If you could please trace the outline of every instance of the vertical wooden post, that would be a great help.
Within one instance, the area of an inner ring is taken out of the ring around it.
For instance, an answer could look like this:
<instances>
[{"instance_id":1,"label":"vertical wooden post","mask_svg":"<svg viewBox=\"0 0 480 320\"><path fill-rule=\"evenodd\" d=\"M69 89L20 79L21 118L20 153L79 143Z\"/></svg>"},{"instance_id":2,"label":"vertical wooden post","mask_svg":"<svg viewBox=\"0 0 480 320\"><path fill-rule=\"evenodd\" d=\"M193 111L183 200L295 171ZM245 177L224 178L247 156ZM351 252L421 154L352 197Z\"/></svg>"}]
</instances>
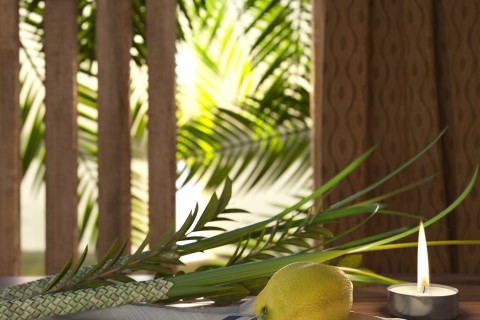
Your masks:
<instances>
[{"instance_id":1,"label":"vertical wooden post","mask_svg":"<svg viewBox=\"0 0 480 320\"><path fill-rule=\"evenodd\" d=\"M46 154L46 274L53 274L59 272L70 256L76 256L78 249L77 209L78 198L77 193L78 180L77 171L77 83L76 79L78 59L77 38L77 0L46 0L44 25L45 31L46 76L45 81L46 99L46 130L45 134Z\"/></svg>"},{"instance_id":2,"label":"vertical wooden post","mask_svg":"<svg viewBox=\"0 0 480 320\"><path fill-rule=\"evenodd\" d=\"M312 0L313 19L312 38L312 72L311 76L312 86L312 95L310 101L310 112L312 120L311 147L311 159L313 171L313 181L314 189L320 188L322 181L322 115L324 59L326 7L326 0Z\"/></svg>"},{"instance_id":3,"label":"vertical wooden post","mask_svg":"<svg viewBox=\"0 0 480 320\"><path fill-rule=\"evenodd\" d=\"M2 237L0 244L0 276L7 275L18 275L20 271L20 183L21 178L20 145L20 140L19 136L20 130L19 89L19 26L18 0L0 0L0 19L1 23L0 30L0 233Z\"/></svg>"},{"instance_id":4,"label":"vertical wooden post","mask_svg":"<svg viewBox=\"0 0 480 320\"><path fill-rule=\"evenodd\" d=\"M148 148L149 170L149 213L150 229L152 233L152 243L157 242L169 226L174 226L175 222L176 166L176 135L175 74L176 0L147 0L147 58L149 74L149 108L148 112L149 120L148 127L149 141Z\"/></svg>"},{"instance_id":5,"label":"vertical wooden post","mask_svg":"<svg viewBox=\"0 0 480 320\"><path fill-rule=\"evenodd\" d=\"M115 240L122 241L129 240L131 228L130 207L131 196L130 187L130 138L129 103L129 72L131 37L131 0L97 0L96 33L96 42L98 65L98 95L99 127L98 131L99 147L99 217L98 221L99 235L98 254L103 255Z\"/></svg>"},{"instance_id":6,"label":"vertical wooden post","mask_svg":"<svg viewBox=\"0 0 480 320\"><path fill-rule=\"evenodd\" d=\"M314 188L320 187L324 180L330 179L357 157L366 150L366 141L367 131L365 118L368 104L367 61L367 35L368 1L364 0L351 1L347 0L313 0L313 66L312 70L313 90L313 95L311 99L311 114L313 125L312 132L312 165L314 173ZM316 203L317 207L329 206L345 198L364 186L366 175L365 168L359 168L354 173L340 183L336 189L323 199L324 203ZM341 224L329 226L334 234L338 234L359 223L361 218L356 216L343 219ZM364 230L358 230L354 233L350 233L344 239L352 240L363 236Z\"/></svg>"}]
</instances>

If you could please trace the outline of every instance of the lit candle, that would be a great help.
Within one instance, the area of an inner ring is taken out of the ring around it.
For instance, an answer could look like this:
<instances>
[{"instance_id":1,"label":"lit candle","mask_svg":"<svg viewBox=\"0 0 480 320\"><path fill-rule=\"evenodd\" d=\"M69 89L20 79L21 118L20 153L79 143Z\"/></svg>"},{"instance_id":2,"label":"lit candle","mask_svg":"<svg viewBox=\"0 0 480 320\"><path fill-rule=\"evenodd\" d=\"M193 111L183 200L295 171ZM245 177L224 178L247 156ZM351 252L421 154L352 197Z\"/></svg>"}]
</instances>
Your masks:
<instances>
[{"instance_id":1,"label":"lit candle","mask_svg":"<svg viewBox=\"0 0 480 320\"><path fill-rule=\"evenodd\" d=\"M410 319L448 320L456 318L458 313L458 290L452 287L434 284L430 284L429 275L429 267L427 245L423 223L420 223L419 232L417 260L417 283L410 283L393 285L388 288L389 298L389 310L393 315Z\"/></svg>"},{"instance_id":2,"label":"lit candle","mask_svg":"<svg viewBox=\"0 0 480 320\"><path fill-rule=\"evenodd\" d=\"M425 293L428 288L430 283L429 278L429 264L427 246L426 238L424 229L423 222L420 222L418 241L417 260L417 291L420 293Z\"/></svg>"}]
</instances>

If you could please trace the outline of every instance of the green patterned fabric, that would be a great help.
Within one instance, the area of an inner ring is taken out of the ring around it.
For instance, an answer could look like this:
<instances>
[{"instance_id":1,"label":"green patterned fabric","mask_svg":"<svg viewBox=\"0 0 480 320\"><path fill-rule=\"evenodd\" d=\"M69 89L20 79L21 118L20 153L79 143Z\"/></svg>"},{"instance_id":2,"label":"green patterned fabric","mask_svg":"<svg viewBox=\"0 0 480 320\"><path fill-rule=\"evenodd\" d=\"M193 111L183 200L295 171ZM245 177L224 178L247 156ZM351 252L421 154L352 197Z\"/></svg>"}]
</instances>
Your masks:
<instances>
[{"instance_id":1,"label":"green patterned fabric","mask_svg":"<svg viewBox=\"0 0 480 320\"><path fill-rule=\"evenodd\" d=\"M55 315L62 315L91 310L115 307L127 304L146 302L154 302L160 300L168 299L167 293L173 285L172 283L161 279L154 280L135 282L125 284L113 285L89 289L82 289L74 291L34 296L29 298L5 300L0 302L0 320L24 320L50 316ZM25 290L25 294L30 294L29 290Z\"/></svg>"}]
</instances>

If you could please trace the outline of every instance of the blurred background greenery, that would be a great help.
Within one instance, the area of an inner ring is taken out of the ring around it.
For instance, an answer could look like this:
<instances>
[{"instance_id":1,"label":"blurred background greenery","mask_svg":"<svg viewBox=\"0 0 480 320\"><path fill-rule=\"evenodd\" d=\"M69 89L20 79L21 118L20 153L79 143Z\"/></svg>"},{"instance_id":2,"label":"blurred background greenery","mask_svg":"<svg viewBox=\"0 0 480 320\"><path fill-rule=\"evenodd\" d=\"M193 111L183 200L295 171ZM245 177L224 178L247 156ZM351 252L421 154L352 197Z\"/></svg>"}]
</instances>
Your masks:
<instances>
[{"instance_id":1,"label":"blurred background greenery","mask_svg":"<svg viewBox=\"0 0 480 320\"><path fill-rule=\"evenodd\" d=\"M227 176L234 180L234 203L262 214L271 211L273 202L285 202L311 187L311 176L309 146L309 97L311 6L309 1L296 1L180 0L178 4L177 79L178 172L177 221L181 222L192 207L222 183ZM45 2L38 0L20 0L21 69L22 151L24 178L22 184L22 225L23 274L42 274L45 230L44 150L44 86L43 18ZM97 132L95 39L95 4L93 0L78 0L79 86L78 122L79 128L79 213L80 247L90 244L93 248L97 238L96 222L98 213L97 200ZM135 246L144 238L148 229L147 206L148 201L146 153L147 107L147 80L145 33L145 0L134 0L132 13L133 29L131 57L132 224L133 230L132 241Z\"/></svg>"}]
</instances>

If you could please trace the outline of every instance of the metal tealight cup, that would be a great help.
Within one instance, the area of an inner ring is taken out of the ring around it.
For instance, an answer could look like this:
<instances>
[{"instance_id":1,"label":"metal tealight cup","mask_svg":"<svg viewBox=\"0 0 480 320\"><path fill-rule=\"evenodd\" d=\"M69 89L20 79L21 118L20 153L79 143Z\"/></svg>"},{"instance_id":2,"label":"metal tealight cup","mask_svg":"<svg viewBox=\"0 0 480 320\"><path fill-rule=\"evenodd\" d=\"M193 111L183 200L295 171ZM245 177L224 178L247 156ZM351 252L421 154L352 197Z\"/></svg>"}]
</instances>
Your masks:
<instances>
[{"instance_id":1,"label":"metal tealight cup","mask_svg":"<svg viewBox=\"0 0 480 320\"><path fill-rule=\"evenodd\" d=\"M403 286L416 286L416 284L410 283L408 284L397 284L388 287L388 308L390 313L395 316L411 320L446 320L455 319L458 315L458 290L452 287L434 284L429 287L445 288L454 292L452 295L441 296L417 295L413 295L396 292L391 290Z\"/></svg>"}]
</instances>

